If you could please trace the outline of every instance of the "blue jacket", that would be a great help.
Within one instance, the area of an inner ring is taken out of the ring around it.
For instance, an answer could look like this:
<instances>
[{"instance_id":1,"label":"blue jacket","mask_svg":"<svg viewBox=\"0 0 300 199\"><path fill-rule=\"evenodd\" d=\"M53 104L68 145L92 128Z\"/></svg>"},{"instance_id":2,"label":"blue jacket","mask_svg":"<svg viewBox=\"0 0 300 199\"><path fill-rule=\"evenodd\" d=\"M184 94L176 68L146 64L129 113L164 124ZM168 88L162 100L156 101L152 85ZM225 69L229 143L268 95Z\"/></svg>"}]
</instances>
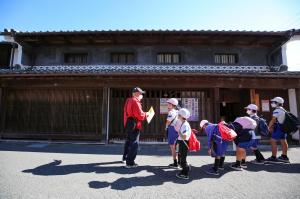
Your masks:
<instances>
[{"instance_id":1,"label":"blue jacket","mask_svg":"<svg viewBox=\"0 0 300 199\"><path fill-rule=\"evenodd\" d=\"M217 124L208 124L208 125L205 129L205 131L208 137L208 147L211 148L212 141L213 142L214 142L218 144L222 143L222 139L220 133L218 129Z\"/></svg>"}]
</instances>

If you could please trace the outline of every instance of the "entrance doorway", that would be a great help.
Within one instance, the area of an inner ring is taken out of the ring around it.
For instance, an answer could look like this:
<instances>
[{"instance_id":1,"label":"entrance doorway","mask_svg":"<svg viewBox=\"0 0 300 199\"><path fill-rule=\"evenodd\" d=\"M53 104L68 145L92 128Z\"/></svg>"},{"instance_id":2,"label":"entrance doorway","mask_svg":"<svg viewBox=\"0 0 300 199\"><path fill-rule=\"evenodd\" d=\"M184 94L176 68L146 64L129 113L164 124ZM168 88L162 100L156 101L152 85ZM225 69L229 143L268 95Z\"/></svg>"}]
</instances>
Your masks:
<instances>
[{"instance_id":1,"label":"entrance doorway","mask_svg":"<svg viewBox=\"0 0 300 199\"><path fill-rule=\"evenodd\" d=\"M221 119L227 122L233 122L237 117L244 116L245 112L244 107L248 105L250 102L250 90L248 89L221 89L220 92L220 102L221 100L220 107L220 115Z\"/></svg>"},{"instance_id":2,"label":"entrance doorway","mask_svg":"<svg viewBox=\"0 0 300 199\"><path fill-rule=\"evenodd\" d=\"M228 103L224 102L220 104L220 112L221 120L228 122L233 122L239 115L240 117L240 104L238 103Z\"/></svg>"}]
</instances>

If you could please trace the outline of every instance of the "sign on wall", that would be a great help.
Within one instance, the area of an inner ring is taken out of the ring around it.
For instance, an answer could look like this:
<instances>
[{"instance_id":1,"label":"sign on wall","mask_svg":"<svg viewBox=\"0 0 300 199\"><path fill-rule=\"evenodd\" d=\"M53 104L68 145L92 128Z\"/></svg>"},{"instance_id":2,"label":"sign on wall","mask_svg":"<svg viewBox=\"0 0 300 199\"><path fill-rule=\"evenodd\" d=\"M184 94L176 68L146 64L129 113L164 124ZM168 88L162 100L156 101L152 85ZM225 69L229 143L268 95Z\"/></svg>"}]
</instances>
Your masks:
<instances>
[{"instance_id":1,"label":"sign on wall","mask_svg":"<svg viewBox=\"0 0 300 199\"><path fill-rule=\"evenodd\" d=\"M260 108L262 108L262 112L270 112L270 105L269 100L261 100L262 107Z\"/></svg>"},{"instance_id":2,"label":"sign on wall","mask_svg":"<svg viewBox=\"0 0 300 199\"><path fill-rule=\"evenodd\" d=\"M168 114L167 102L168 98L160 98L160 114Z\"/></svg>"},{"instance_id":3,"label":"sign on wall","mask_svg":"<svg viewBox=\"0 0 300 199\"><path fill-rule=\"evenodd\" d=\"M191 115L189 119L187 120L190 121L199 121L199 112L198 99L196 98L182 98L182 107L188 109L190 111Z\"/></svg>"}]
</instances>

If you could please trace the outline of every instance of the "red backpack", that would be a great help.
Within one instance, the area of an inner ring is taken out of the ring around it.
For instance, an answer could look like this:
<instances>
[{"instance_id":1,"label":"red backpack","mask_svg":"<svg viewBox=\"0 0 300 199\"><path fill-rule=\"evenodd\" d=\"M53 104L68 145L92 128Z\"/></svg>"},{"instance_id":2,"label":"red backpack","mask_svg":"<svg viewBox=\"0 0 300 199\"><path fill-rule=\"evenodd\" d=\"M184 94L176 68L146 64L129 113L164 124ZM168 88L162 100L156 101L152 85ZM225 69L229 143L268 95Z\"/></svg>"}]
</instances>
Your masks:
<instances>
[{"instance_id":1,"label":"red backpack","mask_svg":"<svg viewBox=\"0 0 300 199\"><path fill-rule=\"evenodd\" d=\"M191 135L188 142L188 147L190 152L195 152L200 150L200 145L201 147L200 143L197 139L195 134L197 131L198 130L192 129Z\"/></svg>"},{"instance_id":2,"label":"red backpack","mask_svg":"<svg viewBox=\"0 0 300 199\"><path fill-rule=\"evenodd\" d=\"M219 124L218 122L218 129L223 140L228 141L233 141L236 137L237 135L235 131L227 127L224 122L220 122Z\"/></svg>"}]
</instances>

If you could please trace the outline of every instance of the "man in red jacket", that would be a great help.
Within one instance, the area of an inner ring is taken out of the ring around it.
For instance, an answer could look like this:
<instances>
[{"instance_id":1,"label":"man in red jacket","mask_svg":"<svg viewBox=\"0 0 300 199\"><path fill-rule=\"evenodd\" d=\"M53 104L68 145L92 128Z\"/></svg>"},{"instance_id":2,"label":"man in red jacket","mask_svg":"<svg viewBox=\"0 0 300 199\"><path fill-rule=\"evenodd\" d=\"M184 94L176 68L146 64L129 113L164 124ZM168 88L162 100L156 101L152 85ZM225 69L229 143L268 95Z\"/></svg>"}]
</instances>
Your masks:
<instances>
[{"instance_id":1,"label":"man in red jacket","mask_svg":"<svg viewBox=\"0 0 300 199\"><path fill-rule=\"evenodd\" d=\"M127 160L126 161L126 168L134 168L138 166L135 162L135 160L137 153L139 140L139 136L141 131L142 125L142 121L147 119L148 113L142 110L141 101L145 92L141 88L137 87L135 87L132 91L132 97L127 99L124 108L124 127L125 131L127 134L127 136L124 148L123 161Z\"/></svg>"}]
</instances>

